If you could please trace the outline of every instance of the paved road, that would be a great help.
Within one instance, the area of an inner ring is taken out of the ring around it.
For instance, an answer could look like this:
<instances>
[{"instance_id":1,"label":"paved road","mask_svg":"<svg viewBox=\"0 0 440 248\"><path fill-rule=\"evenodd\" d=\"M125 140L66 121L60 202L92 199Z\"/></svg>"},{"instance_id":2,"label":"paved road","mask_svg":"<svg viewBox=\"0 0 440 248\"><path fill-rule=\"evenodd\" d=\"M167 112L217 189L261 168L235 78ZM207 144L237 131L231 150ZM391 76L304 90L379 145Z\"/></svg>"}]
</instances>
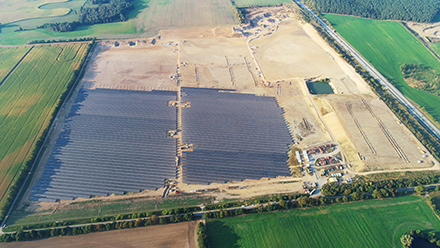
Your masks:
<instances>
[{"instance_id":1,"label":"paved road","mask_svg":"<svg viewBox=\"0 0 440 248\"><path fill-rule=\"evenodd\" d=\"M405 106L412 115L431 133L440 141L440 130L418 109L398 90L378 71L364 58L346 41L338 34L332 29L320 18L304 4L299 0L294 0L300 7L310 13L328 34L350 53L359 63L391 93L401 104Z\"/></svg>"}]
</instances>

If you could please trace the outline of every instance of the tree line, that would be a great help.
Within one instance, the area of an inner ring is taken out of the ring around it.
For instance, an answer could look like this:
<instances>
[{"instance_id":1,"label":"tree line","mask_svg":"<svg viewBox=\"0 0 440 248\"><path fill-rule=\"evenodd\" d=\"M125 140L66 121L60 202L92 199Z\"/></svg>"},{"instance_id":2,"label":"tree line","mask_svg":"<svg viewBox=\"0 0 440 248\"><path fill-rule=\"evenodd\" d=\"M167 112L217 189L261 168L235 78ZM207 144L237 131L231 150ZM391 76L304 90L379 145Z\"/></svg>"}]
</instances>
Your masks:
<instances>
[{"instance_id":1,"label":"tree line","mask_svg":"<svg viewBox=\"0 0 440 248\"><path fill-rule=\"evenodd\" d=\"M385 0L352 0L348 1L342 0L303 0L306 4L321 13L331 13L351 15L374 19L385 20L385 19L421 22L432 22L439 13L440 7L440 0L407 0L403 1Z\"/></svg>"},{"instance_id":2,"label":"tree line","mask_svg":"<svg viewBox=\"0 0 440 248\"><path fill-rule=\"evenodd\" d=\"M410 230L401 237L401 241L402 245L406 248L412 247L414 239L415 238L419 238L436 245L438 247L440 247L440 241L436 236L436 232L432 231Z\"/></svg>"},{"instance_id":3,"label":"tree line","mask_svg":"<svg viewBox=\"0 0 440 248\"><path fill-rule=\"evenodd\" d=\"M206 231L202 222L199 222L197 225L197 239L198 247L201 248L207 248L208 246L208 239L206 233Z\"/></svg>"},{"instance_id":4,"label":"tree line","mask_svg":"<svg viewBox=\"0 0 440 248\"><path fill-rule=\"evenodd\" d=\"M24 241L44 238L60 236L73 235L84 234L94 232L107 231L111 230L131 228L154 225L161 224L175 223L194 220L194 216L191 212L183 215L180 214L169 217L165 217L161 218L156 215L152 215L149 219L143 219L139 218L133 221L130 220L126 221L113 222L104 224L88 225L80 227L73 227L54 228L50 229L25 231L21 230L15 233L8 234L4 234L0 236L0 242Z\"/></svg>"},{"instance_id":5,"label":"tree line","mask_svg":"<svg viewBox=\"0 0 440 248\"><path fill-rule=\"evenodd\" d=\"M95 24L102 23L118 22L127 20L126 16L134 7L130 1L132 0L89 0L90 3L95 4L99 4L98 6L88 7L81 6L78 16L78 21L69 22L46 23L36 28L43 28L47 29L51 31L62 32L70 32L75 30L78 26Z\"/></svg>"},{"instance_id":6,"label":"tree line","mask_svg":"<svg viewBox=\"0 0 440 248\"><path fill-rule=\"evenodd\" d=\"M65 40L67 39L62 39L54 40L56 39L50 40L33 40L28 43L29 44L39 44L50 43L67 42L76 42L89 41L93 41L93 43L96 39L96 37L93 38L89 37L86 37L82 38L76 38Z\"/></svg>"},{"instance_id":7,"label":"tree line","mask_svg":"<svg viewBox=\"0 0 440 248\"><path fill-rule=\"evenodd\" d=\"M364 180L361 178L353 182L348 184L329 183L322 185L321 191L323 195L328 196L349 195L355 192L363 193L375 193L384 195L386 197L395 194L397 189L414 187L419 186L434 184L440 184L440 173L432 173L431 175L420 177L410 178L392 179L388 179L373 181Z\"/></svg>"},{"instance_id":8,"label":"tree line","mask_svg":"<svg viewBox=\"0 0 440 248\"><path fill-rule=\"evenodd\" d=\"M187 208L165 209L161 211L141 212L129 214L120 214L112 216L107 216L92 218L88 218L66 221L62 221L41 223L26 225L20 227L19 230L27 230L38 229L67 226L93 223L104 222L125 220L132 219L143 218L155 216L170 215L179 215L191 213L198 211L202 211L200 207L189 207Z\"/></svg>"}]
</instances>

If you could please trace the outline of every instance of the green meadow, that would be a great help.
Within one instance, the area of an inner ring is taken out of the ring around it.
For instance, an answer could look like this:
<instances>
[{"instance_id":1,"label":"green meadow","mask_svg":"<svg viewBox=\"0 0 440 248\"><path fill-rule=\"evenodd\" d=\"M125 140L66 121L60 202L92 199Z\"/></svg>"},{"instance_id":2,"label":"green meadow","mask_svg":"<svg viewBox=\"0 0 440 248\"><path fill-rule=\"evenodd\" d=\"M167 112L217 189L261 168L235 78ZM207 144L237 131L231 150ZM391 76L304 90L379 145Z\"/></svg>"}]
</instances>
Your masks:
<instances>
[{"instance_id":1,"label":"green meadow","mask_svg":"<svg viewBox=\"0 0 440 248\"><path fill-rule=\"evenodd\" d=\"M440 221L434 214L423 198L414 195L380 200L372 200L331 205L327 206L257 214L211 220L207 222L208 235L212 248L223 247L247 247L251 248L258 247L297 247L304 248L308 247L315 248L321 247L325 248L336 247L402 247L400 239L403 234L411 229L424 231L435 230L440 230Z\"/></svg>"}]
</instances>

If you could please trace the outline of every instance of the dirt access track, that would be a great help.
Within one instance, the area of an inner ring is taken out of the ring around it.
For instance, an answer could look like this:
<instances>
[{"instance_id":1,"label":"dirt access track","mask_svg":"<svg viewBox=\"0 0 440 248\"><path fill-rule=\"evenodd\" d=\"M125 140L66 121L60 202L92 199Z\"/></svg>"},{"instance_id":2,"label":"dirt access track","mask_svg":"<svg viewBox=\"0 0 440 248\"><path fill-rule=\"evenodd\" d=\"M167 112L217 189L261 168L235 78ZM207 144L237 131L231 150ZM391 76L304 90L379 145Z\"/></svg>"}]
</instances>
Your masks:
<instances>
[{"instance_id":1,"label":"dirt access track","mask_svg":"<svg viewBox=\"0 0 440 248\"><path fill-rule=\"evenodd\" d=\"M54 237L40 240L19 242L7 243L2 244L2 247L10 248L21 247L19 248L56 247L61 247L65 248L74 247L122 247L126 248L135 247L164 248L197 248L196 226L197 221L188 222L164 225L160 225L144 227L140 227L132 229L116 230L72 236Z\"/></svg>"},{"instance_id":2,"label":"dirt access track","mask_svg":"<svg viewBox=\"0 0 440 248\"><path fill-rule=\"evenodd\" d=\"M347 163L347 170L343 172L351 175L374 171L387 171L438 168L432 157L407 129L374 94L358 74L328 46L311 25L300 22L295 5L284 5L279 7L251 8L247 18L252 24L237 26L214 28L173 29L161 30L160 34L145 41L104 41L98 45L81 85L88 88L106 88L136 90L176 90L180 86L211 88L227 88L234 89L238 92L277 97L278 105L284 109L284 117L291 133L294 138L293 142L300 150L323 144L333 143L339 145ZM233 183L236 188L229 192L226 185L187 185L180 182L177 187L182 192L213 188L220 189L210 195L218 198L246 198L257 195L296 192L302 188L297 174L290 178L284 178L253 180ZM305 82L309 78L329 78L335 94L325 95L310 95ZM54 208L69 204L69 200L59 203L28 203L23 210L33 211L43 208ZM162 191L146 191L129 195L149 196L160 196ZM95 198L113 199L128 197L112 195L108 197ZM298 183L289 183L287 187L281 182L298 180ZM43 158L38 168L43 168L45 162ZM61 127L64 119L59 118Z\"/></svg>"}]
</instances>

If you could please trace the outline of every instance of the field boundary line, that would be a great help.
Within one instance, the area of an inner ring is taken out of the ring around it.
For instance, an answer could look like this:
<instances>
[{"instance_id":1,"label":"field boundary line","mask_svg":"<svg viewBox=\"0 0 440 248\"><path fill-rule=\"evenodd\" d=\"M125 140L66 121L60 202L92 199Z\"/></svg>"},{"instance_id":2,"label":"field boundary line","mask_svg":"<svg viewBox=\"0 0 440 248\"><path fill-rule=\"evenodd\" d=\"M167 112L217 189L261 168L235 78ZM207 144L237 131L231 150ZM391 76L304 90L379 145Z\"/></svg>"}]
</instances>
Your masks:
<instances>
[{"instance_id":1,"label":"field boundary line","mask_svg":"<svg viewBox=\"0 0 440 248\"><path fill-rule=\"evenodd\" d=\"M12 210L13 210L18 199L22 197L24 187L28 184L29 178L33 176L32 173L35 169L36 164L39 162L41 153L46 147L50 135L48 135L53 128L56 122L52 121L50 125L49 131L45 138L43 143L40 148L30 169L28 174L25 179L9 209L4 218L1 224L0 229L0 235L4 233L2 229L6 222ZM89 61L91 55L97 43L95 41L90 49L89 48L88 54L85 55L85 59L80 71L75 81L66 97L62 103L58 111L54 120L59 116L60 111L64 106L67 101L71 96L72 92L77 87L78 83L81 79L85 68L86 68Z\"/></svg>"},{"instance_id":2,"label":"field boundary line","mask_svg":"<svg viewBox=\"0 0 440 248\"><path fill-rule=\"evenodd\" d=\"M2 81L0 81L0 86L4 85L3 84L10 76L21 63L25 58L33 49L36 46L32 46L23 56L17 63L8 73Z\"/></svg>"}]
</instances>

